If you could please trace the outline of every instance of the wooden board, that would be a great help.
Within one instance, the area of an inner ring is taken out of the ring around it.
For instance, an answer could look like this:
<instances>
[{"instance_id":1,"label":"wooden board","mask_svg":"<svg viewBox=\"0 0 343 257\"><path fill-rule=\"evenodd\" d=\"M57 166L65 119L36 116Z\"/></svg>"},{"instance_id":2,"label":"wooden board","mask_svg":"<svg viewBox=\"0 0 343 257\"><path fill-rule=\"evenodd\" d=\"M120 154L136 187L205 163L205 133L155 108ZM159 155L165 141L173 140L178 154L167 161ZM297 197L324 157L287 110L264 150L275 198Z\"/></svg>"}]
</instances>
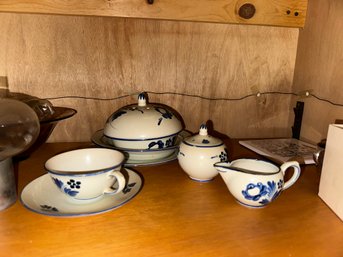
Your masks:
<instances>
[{"instance_id":1,"label":"wooden board","mask_svg":"<svg viewBox=\"0 0 343 257\"><path fill-rule=\"evenodd\" d=\"M70 95L88 97L109 98L146 91L163 92L173 92L212 98L239 98L259 91L291 91L298 34L298 29L261 26L253 26L183 22L114 18L42 15L22 14L0 14L0 24L4 25L0 29L4 36L0 38L0 60L5 60L0 68L0 75L7 75L10 91L25 93L44 98ZM291 134L289 121L292 116L291 97L287 95L268 95L262 102L254 96L238 101L210 101L195 97L168 94L162 95L150 94L150 101L169 104L182 115L188 130L197 131L201 123L211 120L216 131L235 137L287 136ZM50 139L54 141L88 141L95 131L102 128L108 116L117 109L127 104L136 102L136 96L111 101L90 100L69 98L51 101L56 106L73 107L79 111L76 116L59 124Z\"/></svg>"},{"instance_id":2,"label":"wooden board","mask_svg":"<svg viewBox=\"0 0 343 257\"><path fill-rule=\"evenodd\" d=\"M125 1L115 0L66 1L62 0L0 0L0 11L13 12L39 13L56 14L110 16L175 20L198 21L226 23L256 24L280 26L295 27L303 27L305 23L307 4L307 0L250 0L249 3L248 11L242 11L247 2L243 0L186 0L182 1L172 0L155 0L153 4L148 4L148 0L129 0ZM249 10L254 10L252 18L249 14ZM246 13L243 15L239 13Z\"/></svg>"},{"instance_id":3,"label":"wooden board","mask_svg":"<svg viewBox=\"0 0 343 257\"><path fill-rule=\"evenodd\" d=\"M308 21L305 29L300 31L294 80L294 91L299 91L312 90L312 93L319 97L329 100L333 102L343 104L343 93L342 88L343 74L342 70L343 64L343 2L339 0L333 0L327 1L323 0L317 1L312 0L309 4L309 10ZM329 124L334 123L336 119L343 119L343 107L333 106L326 102L320 101L312 97L303 99L305 104L301 136L314 142L318 143L321 139L326 138Z\"/></svg>"}]
</instances>

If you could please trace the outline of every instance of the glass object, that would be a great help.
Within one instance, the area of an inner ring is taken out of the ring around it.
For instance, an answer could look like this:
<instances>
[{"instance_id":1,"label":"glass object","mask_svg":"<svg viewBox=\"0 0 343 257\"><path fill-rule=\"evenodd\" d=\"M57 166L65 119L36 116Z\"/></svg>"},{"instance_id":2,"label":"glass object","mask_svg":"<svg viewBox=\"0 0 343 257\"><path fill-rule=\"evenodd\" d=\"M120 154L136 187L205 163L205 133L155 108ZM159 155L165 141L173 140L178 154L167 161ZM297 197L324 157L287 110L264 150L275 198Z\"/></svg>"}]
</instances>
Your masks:
<instances>
[{"instance_id":1,"label":"glass object","mask_svg":"<svg viewBox=\"0 0 343 257\"><path fill-rule=\"evenodd\" d=\"M33 144L39 135L40 125L38 117L34 110L29 105L17 100L5 98L1 98L0 101L0 211L8 207L16 201L16 193L12 162L11 158L23 151Z\"/></svg>"}]
</instances>

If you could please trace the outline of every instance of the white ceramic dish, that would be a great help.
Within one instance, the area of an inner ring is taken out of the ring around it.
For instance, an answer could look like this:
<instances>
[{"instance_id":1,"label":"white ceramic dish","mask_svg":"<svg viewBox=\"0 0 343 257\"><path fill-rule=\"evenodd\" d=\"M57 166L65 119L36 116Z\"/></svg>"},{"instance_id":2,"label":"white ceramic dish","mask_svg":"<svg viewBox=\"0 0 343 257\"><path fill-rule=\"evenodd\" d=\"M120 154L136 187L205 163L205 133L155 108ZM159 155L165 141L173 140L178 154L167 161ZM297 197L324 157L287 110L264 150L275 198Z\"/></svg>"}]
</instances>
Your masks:
<instances>
[{"instance_id":1,"label":"white ceramic dish","mask_svg":"<svg viewBox=\"0 0 343 257\"><path fill-rule=\"evenodd\" d=\"M189 132L184 130L180 132L177 138L175 145L167 148L159 149L149 149L145 150L137 149L129 149L116 147L109 143L107 137L105 137L103 133L103 129L95 132L91 138L92 142L98 146L109 148L117 150L124 152L127 156L127 160L124 164L125 167L133 166L150 165L159 164L174 160L177 158L178 149L180 144L184 138L190 136Z\"/></svg>"},{"instance_id":2,"label":"white ceramic dish","mask_svg":"<svg viewBox=\"0 0 343 257\"><path fill-rule=\"evenodd\" d=\"M178 133L182 131L182 124L176 113L168 106L160 104L148 104L146 93L139 94L137 104L129 105L123 107L116 111L108 118L104 127L104 136L107 137L109 143L114 146L129 149L159 149L168 148L174 145L177 138Z\"/></svg>"},{"instance_id":3,"label":"white ceramic dish","mask_svg":"<svg viewBox=\"0 0 343 257\"><path fill-rule=\"evenodd\" d=\"M118 208L130 201L139 193L143 185L142 178L137 173L130 169L125 168L121 171L128 178L128 183L121 193L113 195L105 195L96 201L90 202L86 204L81 204L60 192L58 188L53 186L53 182L50 176L46 174L36 179L27 185L23 190L21 194L21 203L28 209L39 214L51 216L69 217L76 216L85 216L99 214Z\"/></svg>"}]
</instances>

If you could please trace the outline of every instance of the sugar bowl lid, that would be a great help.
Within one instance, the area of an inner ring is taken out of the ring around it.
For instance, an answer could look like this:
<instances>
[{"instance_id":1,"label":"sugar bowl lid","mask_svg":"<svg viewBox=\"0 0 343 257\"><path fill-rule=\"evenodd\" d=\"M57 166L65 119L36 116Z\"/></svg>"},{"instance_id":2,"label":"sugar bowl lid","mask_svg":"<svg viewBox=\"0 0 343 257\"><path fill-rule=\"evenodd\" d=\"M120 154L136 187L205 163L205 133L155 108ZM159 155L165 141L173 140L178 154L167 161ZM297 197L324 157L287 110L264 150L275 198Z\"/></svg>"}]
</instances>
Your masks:
<instances>
[{"instance_id":1,"label":"sugar bowl lid","mask_svg":"<svg viewBox=\"0 0 343 257\"><path fill-rule=\"evenodd\" d=\"M182 142L185 143L187 145L197 147L214 147L221 146L224 144L223 141L217 138L210 135L208 135L208 130L206 125L204 124L203 124L200 126L199 133L193 136L187 138Z\"/></svg>"},{"instance_id":2,"label":"sugar bowl lid","mask_svg":"<svg viewBox=\"0 0 343 257\"><path fill-rule=\"evenodd\" d=\"M137 104L128 105L121 108L114 112L107 120L104 129L104 135L108 137L120 139L139 139L137 140L153 139L161 137L169 136L178 134L182 129L182 125L181 122L169 106L158 104L153 104L147 103L146 93L139 93Z\"/></svg>"}]
</instances>

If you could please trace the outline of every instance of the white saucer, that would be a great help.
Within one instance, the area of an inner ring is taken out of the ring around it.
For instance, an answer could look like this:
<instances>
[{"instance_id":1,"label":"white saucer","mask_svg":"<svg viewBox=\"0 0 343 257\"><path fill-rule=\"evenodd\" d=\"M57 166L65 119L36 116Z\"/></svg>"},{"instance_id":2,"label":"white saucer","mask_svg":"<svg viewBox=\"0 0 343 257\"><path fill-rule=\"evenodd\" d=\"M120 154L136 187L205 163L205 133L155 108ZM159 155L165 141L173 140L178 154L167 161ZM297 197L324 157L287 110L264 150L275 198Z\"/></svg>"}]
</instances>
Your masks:
<instances>
[{"instance_id":1,"label":"white saucer","mask_svg":"<svg viewBox=\"0 0 343 257\"><path fill-rule=\"evenodd\" d=\"M188 131L184 130L179 133L175 146L170 147L161 149L133 149L121 148L114 146L107 142L107 138L103 134L103 129L95 132L91 138L92 142L98 146L109 148L124 152L127 157L126 163L125 161L124 166L128 167L143 166L147 166L160 164L172 161L176 159L178 154L179 145L183 139L191 135Z\"/></svg>"},{"instance_id":2,"label":"white saucer","mask_svg":"<svg viewBox=\"0 0 343 257\"><path fill-rule=\"evenodd\" d=\"M120 207L131 200L135 196L139 193L143 185L141 177L131 169L125 168L121 171L128 181L127 185L122 192L114 195L105 195L95 202L79 204L71 198L60 192L58 188L54 185L49 173L39 177L27 185L23 190L21 194L21 202L26 208L34 212L45 215L52 216L70 217L73 216L84 216L93 215L106 212Z\"/></svg>"}]
</instances>

